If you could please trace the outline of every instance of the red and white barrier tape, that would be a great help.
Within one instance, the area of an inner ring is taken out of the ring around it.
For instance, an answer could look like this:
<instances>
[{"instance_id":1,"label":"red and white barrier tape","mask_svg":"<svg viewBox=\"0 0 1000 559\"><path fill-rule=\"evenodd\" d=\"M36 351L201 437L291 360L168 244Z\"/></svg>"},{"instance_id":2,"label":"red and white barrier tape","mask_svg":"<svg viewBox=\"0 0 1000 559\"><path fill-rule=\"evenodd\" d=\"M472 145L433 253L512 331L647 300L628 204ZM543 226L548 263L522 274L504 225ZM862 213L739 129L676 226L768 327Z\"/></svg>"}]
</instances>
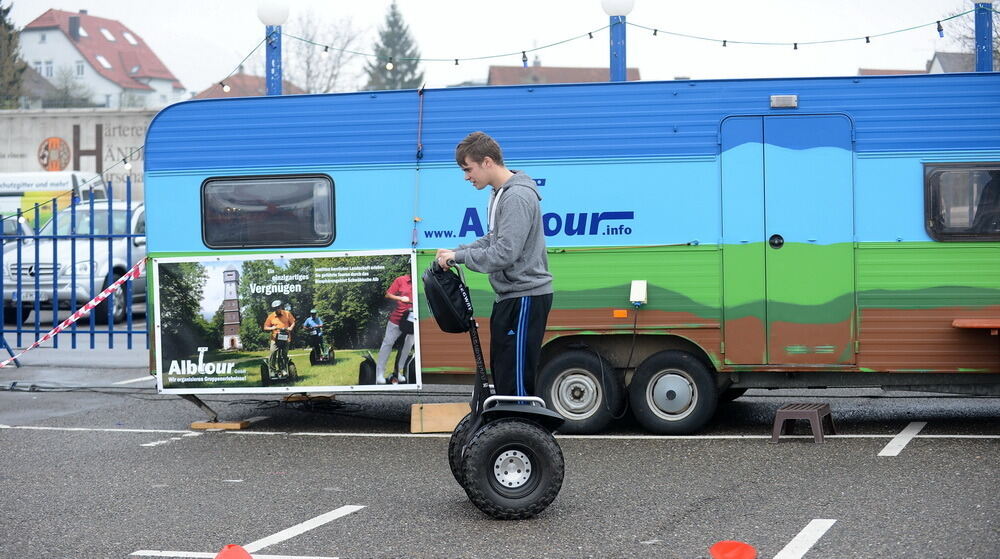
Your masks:
<instances>
[{"instance_id":1,"label":"red and white barrier tape","mask_svg":"<svg viewBox=\"0 0 1000 559\"><path fill-rule=\"evenodd\" d=\"M0 368L4 368L18 358L52 338L86 315L113 293L119 290L124 283L130 279L138 280L145 265L145 261L140 259L129 271L69 317L33 343L18 354L0 363Z\"/></svg>"}]
</instances>

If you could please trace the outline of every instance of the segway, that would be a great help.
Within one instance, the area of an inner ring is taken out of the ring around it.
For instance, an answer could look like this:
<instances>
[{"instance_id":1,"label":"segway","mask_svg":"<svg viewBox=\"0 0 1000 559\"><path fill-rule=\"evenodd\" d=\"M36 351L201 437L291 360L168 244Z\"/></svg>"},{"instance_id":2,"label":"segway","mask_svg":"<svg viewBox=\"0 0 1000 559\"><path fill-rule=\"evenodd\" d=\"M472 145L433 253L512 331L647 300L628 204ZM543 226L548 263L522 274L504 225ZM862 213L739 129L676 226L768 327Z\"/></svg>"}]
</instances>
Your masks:
<instances>
[{"instance_id":1,"label":"segway","mask_svg":"<svg viewBox=\"0 0 1000 559\"><path fill-rule=\"evenodd\" d=\"M552 433L565 421L558 413L547 409L542 398L527 396L499 396L494 394L487 374L470 296L461 269L449 262L459 273L443 270L435 261L423 275L425 294L429 306L440 328L449 333L469 332L476 366L476 378L470 404L471 412L458 423L449 440L448 459L453 475L476 507L493 518L514 520L529 518L543 511L557 496L564 478L564 457Z\"/></svg>"},{"instance_id":2,"label":"segway","mask_svg":"<svg viewBox=\"0 0 1000 559\"><path fill-rule=\"evenodd\" d=\"M296 367L289 357L287 352L290 340L290 332L286 329L279 329L275 337L276 350L272 364L271 359L265 359L260 368L262 386L268 386L275 382L286 382L293 383L298 380L297 370Z\"/></svg>"},{"instance_id":3,"label":"segway","mask_svg":"<svg viewBox=\"0 0 1000 559\"><path fill-rule=\"evenodd\" d=\"M334 362L334 351L330 349L323 338L321 327L309 328L310 344L312 348L309 355L310 365L328 364Z\"/></svg>"}]
</instances>

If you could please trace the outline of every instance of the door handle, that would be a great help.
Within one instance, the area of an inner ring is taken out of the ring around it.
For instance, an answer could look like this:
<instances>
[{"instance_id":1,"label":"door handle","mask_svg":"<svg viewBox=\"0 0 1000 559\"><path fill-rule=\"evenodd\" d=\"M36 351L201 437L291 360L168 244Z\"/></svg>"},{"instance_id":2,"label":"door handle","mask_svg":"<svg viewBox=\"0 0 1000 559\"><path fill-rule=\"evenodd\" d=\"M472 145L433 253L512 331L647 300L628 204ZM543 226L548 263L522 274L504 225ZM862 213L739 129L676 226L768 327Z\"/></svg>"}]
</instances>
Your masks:
<instances>
[{"instance_id":1,"label":"door handle","mask_svg":"<svg viewBox=\"0 0 1000 559\"><path fill-rule=\"evenodd\" d=\"M782 236L778 234L773 234L769 239L769 244L772 248L776 249L780 249L784 244L784 240Z\"/></svg>"}]
</instances>

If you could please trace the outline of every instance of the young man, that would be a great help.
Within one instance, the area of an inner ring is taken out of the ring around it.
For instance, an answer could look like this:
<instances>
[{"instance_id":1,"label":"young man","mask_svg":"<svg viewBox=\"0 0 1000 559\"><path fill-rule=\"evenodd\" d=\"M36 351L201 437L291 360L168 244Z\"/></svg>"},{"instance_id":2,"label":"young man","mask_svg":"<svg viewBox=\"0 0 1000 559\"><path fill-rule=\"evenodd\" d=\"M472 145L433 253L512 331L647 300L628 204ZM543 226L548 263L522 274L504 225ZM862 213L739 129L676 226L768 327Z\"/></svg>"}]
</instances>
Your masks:
<instances>
[{"instance_id":1,"label":"young man","mask_svg":"<svg viewBox=\"0 0 1000 559\"><path fill-rule=\"evenodd\" d=\"M470 244L460 246L453 250L441 249L437 250L437 261L445 270L450 259L472 270L488 274L496 296L490 321L490 365L498 395L535 395L535 378L542 340L553 296L552 277L549 273L540 204L541 197L533 180L521 171L509 170L505 167L501 148L495 140L483 132L474 132L464 139L456 148L456 161L476 190L492 187L488 213L488 231L484 236Z\"/></svg>"}]
</instances>

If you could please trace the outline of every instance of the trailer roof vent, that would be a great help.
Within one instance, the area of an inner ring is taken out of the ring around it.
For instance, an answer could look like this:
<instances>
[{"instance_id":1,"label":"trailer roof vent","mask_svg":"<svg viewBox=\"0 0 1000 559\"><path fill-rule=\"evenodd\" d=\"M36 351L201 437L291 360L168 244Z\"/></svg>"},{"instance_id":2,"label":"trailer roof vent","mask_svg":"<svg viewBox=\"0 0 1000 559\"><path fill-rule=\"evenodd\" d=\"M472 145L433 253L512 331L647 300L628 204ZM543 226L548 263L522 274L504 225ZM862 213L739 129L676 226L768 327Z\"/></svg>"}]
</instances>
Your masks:
<instances>
[{"instance_id":1,"label":"trailer roof vent","mask_svg":"<svg viewBox=\"0 0 1000 559\"><path fill-rule=\"evenodd\" d=\"M798 99L797 95L770 95L770 104L771 108L797 108L798 104Z\"/></svg>"}]
</instances>

